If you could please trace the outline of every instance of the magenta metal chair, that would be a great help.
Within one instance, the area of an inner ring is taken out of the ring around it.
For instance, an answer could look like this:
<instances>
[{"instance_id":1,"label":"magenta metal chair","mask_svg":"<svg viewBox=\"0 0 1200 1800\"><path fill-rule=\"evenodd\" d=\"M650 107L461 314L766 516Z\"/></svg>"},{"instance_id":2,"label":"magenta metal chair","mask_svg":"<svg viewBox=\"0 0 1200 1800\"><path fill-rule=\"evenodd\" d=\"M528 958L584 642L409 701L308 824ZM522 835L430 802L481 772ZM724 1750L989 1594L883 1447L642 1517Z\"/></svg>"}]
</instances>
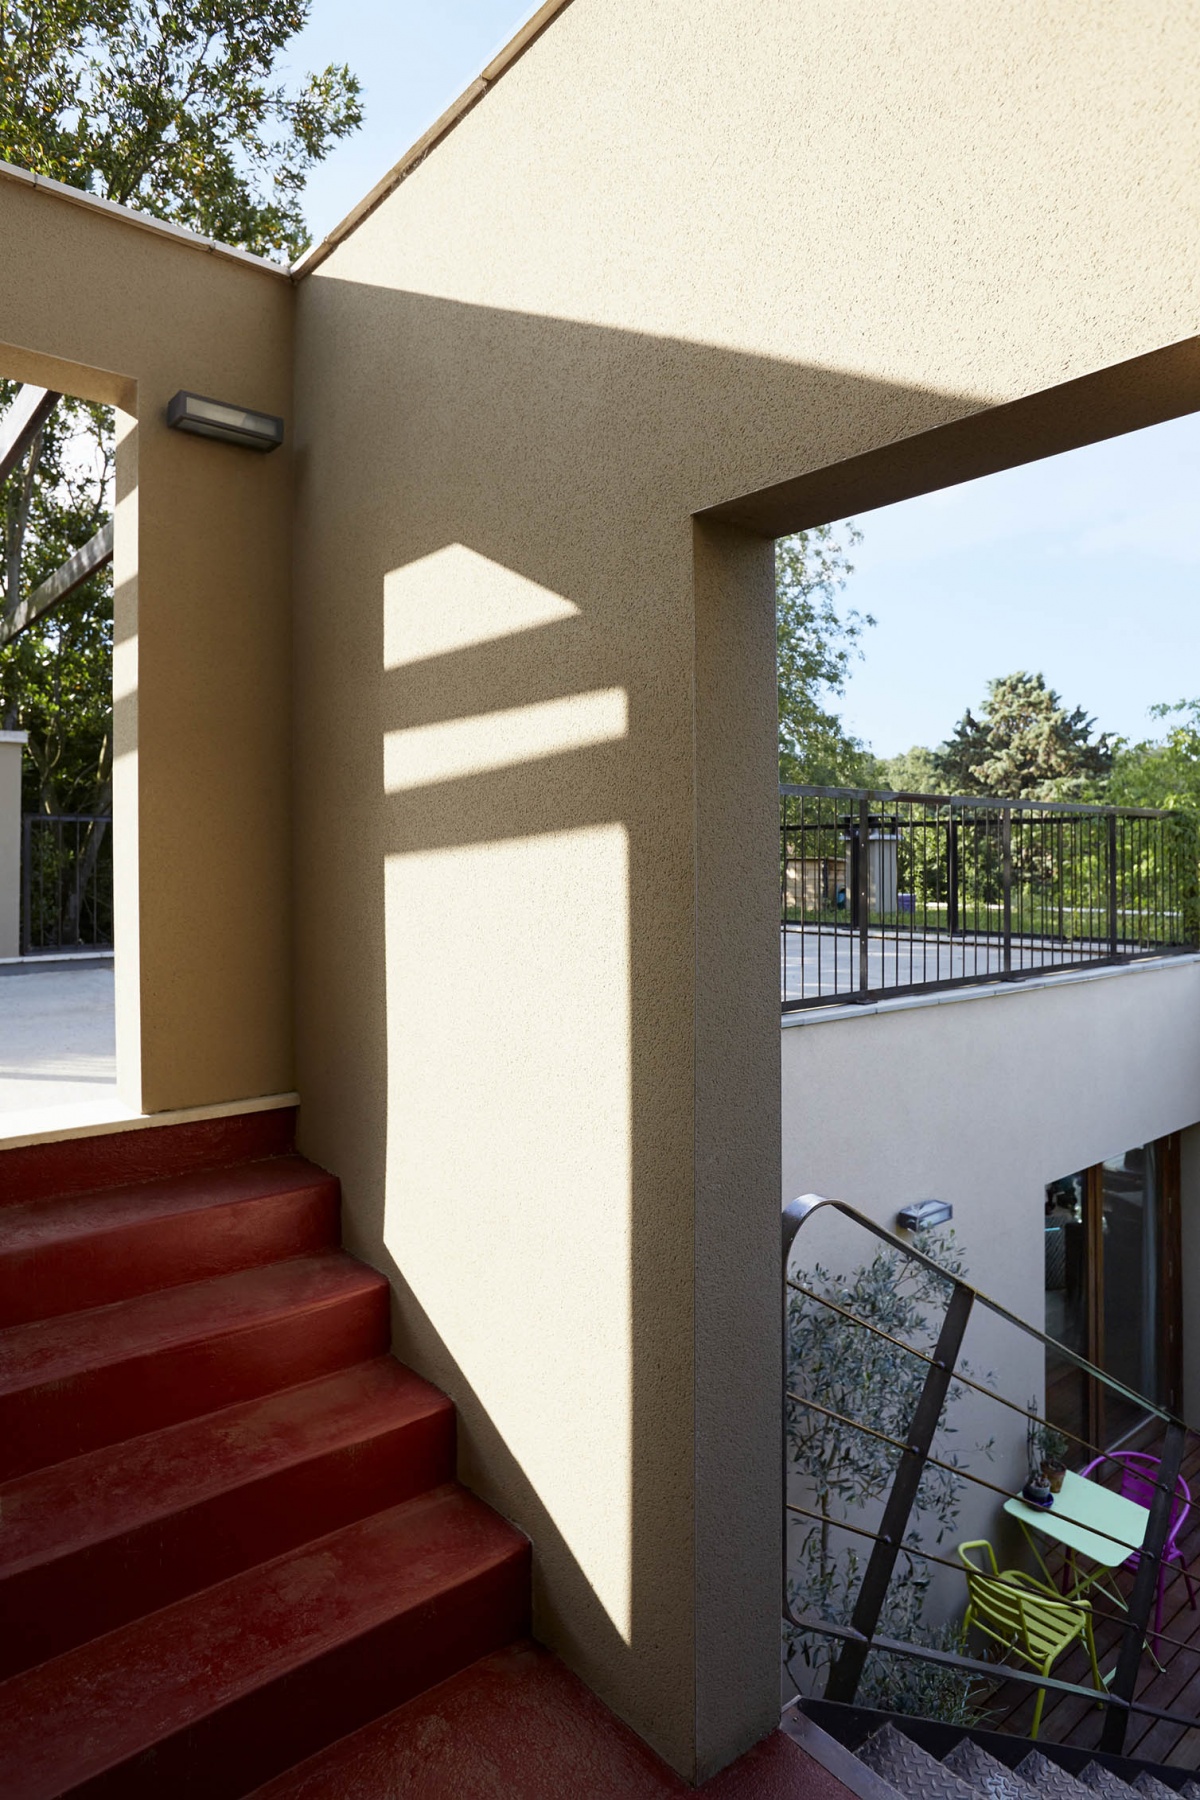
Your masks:
<instances>
[{"instance_id":1,"label":"magenta metal chair","mask_svg":"<svg viewBox=\"0 0 1200 1800\"><path fill-rule=\"evenodd\" d=\"M1156 1603L1152 1647L1156 1652L1161 1628L1167 1563L1175 1563L1183 1574L1191 1608L1197 1608L1196 1590L1178 1541L1181 1530L1192 1506L1191 1490L1181 1473L1176 1479L1175 1502L1158 1572ZM1156 1490L1161 1460L1144 1452L1113 1452L1095 1459L1079 1472L1085 1478L1107 1465L1118 1465L1121 1470L1121 1494L1139 1505L1149 1508ZM1140 1565L1141 1553L1134 1550L1121 1566L1135 1570Z\"/></svg>"}]
</instances>

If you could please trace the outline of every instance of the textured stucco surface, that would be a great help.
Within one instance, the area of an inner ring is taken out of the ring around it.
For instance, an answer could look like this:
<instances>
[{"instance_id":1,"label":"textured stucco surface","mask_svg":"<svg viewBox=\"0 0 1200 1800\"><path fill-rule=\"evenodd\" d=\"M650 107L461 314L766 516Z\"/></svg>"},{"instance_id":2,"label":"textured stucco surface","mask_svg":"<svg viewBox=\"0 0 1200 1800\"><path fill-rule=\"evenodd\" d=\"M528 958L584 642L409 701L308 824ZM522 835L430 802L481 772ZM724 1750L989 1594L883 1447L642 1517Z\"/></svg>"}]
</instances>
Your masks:
<instances>
[{"instance_id":1,"label":"textured stucco surface","mask_svg":"<svg viewBox=\"0 0 1200 1800\"><path fill-rule=\"evenodd\" d=\"M768 1394L778 1375L774 859L770 733L753 720L770 687L766 545L693 525L699 511L1176 342L1195 332L1200 275L1192 183L1200 27L1187 4L961 6L950 0L750 0L750 4L576 0L503 79L298 290L296 551L298 1047L305 1147L344 1177L350 1243L393 1276L399 1347L460 1404L465 1474L534 1536L539 1631L681 1771L704 1775L769 1726L777 1701L778 1414ZM849 1134L868 1086L858 1075L838 1092L835 1118ZM1042 419L1011 454L1037 455Z\"/></svg>"},{"instance_id":2,"label":"textured stucco surface","mask_svg":"<svg viewBox=\"0 0 1200 1800\"><path fill-rule=\"evenodd\" d=\"M292 1086L289 855L289 450L263 457L166 430L166 401L181 387L290 416L292 288L282 276L220 258L23 184L0 178L0 372L115 405L119 412L114 573L115 817L118 1071L123 1097L136 1110L156 1111L288 1090Z\"/></svg>"}]
</instances>

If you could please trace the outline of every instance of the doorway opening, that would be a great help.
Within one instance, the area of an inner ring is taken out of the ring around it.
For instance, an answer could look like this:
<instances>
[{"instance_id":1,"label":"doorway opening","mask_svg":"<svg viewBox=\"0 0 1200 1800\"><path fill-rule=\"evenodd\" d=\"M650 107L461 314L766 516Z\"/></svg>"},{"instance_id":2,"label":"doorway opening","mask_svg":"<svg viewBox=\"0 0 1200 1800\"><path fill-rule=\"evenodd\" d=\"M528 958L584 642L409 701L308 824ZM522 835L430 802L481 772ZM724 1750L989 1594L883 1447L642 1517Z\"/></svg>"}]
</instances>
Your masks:
<instances>
[{"instance_id":1,"label":"doorway opening","mask_svg":"<svg viewBox=\"0 0 1200 1800\"><path fill-rule=\"evenodd\" d=\"M1137 1394L1176 1412L1180 1408L1182 1375L1182 1300L1180 1280L1180 1134L1173 1133L1051 1182L1045 1192L1045 1289L1047 1334ZM1135 1442L1147 1426L1160 1426L1133 1401L1108 1390L1056 1350L1046 1350L1047 1417L1060 1429L1105 1451Z\"/></svg>"},{"instance_id":2,"label":"doorway opening","mask_svg":"<svg viewBox=\"0 0 1200 1800\"><path fill-rule=\"evenodd\" d=\"M5 1136L72 1121L66 1114L116 1101L113 827L113 552L116 419L112 407L27 381L0 378L0 978L0 1125Z\"/></svg>"}]
</instances>

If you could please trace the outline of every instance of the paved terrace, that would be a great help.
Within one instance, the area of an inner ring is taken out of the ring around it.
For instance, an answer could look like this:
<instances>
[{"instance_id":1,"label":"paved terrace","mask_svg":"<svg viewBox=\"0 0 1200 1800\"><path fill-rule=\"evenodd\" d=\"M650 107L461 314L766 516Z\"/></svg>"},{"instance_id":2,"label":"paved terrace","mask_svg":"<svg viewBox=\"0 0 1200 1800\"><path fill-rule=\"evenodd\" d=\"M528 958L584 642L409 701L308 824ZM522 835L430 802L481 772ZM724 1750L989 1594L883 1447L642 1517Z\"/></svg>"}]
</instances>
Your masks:
<instances>
[{"instance_id":1,"label":"paved terrace","mask_svg":"<svg viewBox=\"0 0 1200 1800\"><path fill-rule=\"evenodd\" d=\"M6 1133L15 1128L16 1115L116 1100L113 969L111 959L82 961L76 966L1 965L0 979L0 1125Z\"/></svg>"},{"instance_id":2,"label":"paved terrace","mask_svg":"<svg viewBox=\"0 0 1200 1800\"><path fill-rule=\"evenodd\" d=\"M895 931L890 929L871 929L868 941L868 985L875 999L883 993L929 983L994 979L1004 972L1003 945L999 936ZM859 938L853 928L795 924L781 927L781 993L784 1001L842 996L850 1000L857 994L859 981ZM1043 938L1012 940L1012 969L1051 972L1081 968L1101 962L1108 956L1108 945L1100 940Z\"/></svg>"}]
</instances>

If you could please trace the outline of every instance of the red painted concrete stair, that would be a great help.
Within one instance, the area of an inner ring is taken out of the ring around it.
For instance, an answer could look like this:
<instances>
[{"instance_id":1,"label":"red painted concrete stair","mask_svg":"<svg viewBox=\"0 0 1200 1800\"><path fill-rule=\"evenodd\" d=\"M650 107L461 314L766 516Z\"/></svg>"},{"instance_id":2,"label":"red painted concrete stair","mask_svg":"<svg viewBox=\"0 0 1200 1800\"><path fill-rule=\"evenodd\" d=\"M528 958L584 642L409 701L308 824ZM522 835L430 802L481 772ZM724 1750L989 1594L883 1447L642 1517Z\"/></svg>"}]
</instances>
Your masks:
<instances>
[{"instance_id":1,"label":"red painted concrete stair","mask_svg":"<svg viewBox=\"0 0 1200 1800\"><path fill-rule=\"evenodd\" d=\"M782 1731L776 1731L698 1790L683 1781L550 1654L530 1642L508 1645L262 1787L253 1800L679 1800L699 1792L709 1800L851 1800L856 1791L819 1765Z\"/></svg>"},{"instance_id":2,"label":"red painted concrete stair","mask_svg":"<svg viewBox=\"0 0 1200 1800\"><path fill-rule=\"evenodd\" d=\"M338 1183L291 1152L291 1115L270 1114L0 1151L0 1794L5 1799L238 1800L268 1785L270 1795L384 1800L414 1797L666 1796L691 1791L559 1663L527 1642L530 1547L520 1534L454 1482L454 1412L448 1400L389 1357L389 1293L385 1280L338 1249ZM705 1789L718 1800L833 1800L847 1791L778 1732Z\"/></svg>"},{"instance_id":3,"label":"red painted concrete stair","mask_svg":"<svg viewBox=\"0 0 1200 1800\"><path fill-rule=\"evenodd\" d=\"M378 1358L315 1381L135 1438L18 1478L0 1487L0 1679L354 1520L453 1479L455 1418L449 1401L390 1358Z\"/></svg>"},{"instance_id":4,"label":"red painted concrete stair","mask_svg":"<svg viewBox=\"0 0 1200 1800\"><path fill-rule=\"evenodd\" d=\"M48 1145L49 1175L29 1149L0 1154L0 1793L8 1800L46 1800L56 1795L238 1796L513 1639L529 1624L529 1546L519 1533L454 1483L454 1415L450 1402L389 1356L389 1291L383 1278L339 1250L338 1183L281 1145L278 1119L265 1119L258 1144L252 1123L219 1126L214 1145L236 1144L240 1161L214 1164L201 1133L143 1133L137 1146L100 1142L96 1166L119 1180L86 1192L78 1146Z\"/></svg>"},{"instance_id":5,"label":"red painted concrete stair","mask_svg":"<svg viewBox=\"0 0 1200 1800\"><path fill-rule=\"evenodd\" d=\"M139 1620L0 1685L0 1791L10 1800L62 1794L207 1800L245 1794L250 1786L513 1638L527 1615L527 1546L514 1530L462 1490L450 1485L343 1528Z\"/></svg>"},{"instance_id":6,"label":"red painted concrete stair","mask_svg":"<svg viewBox=\"0 0 1200 1800\"><path fill-rule=\"evenodd\" d=\"M339 1247L339 1194L336 1180L298 1156L284 1156L244 1165L60 1199L35 1200L6 1207L0 1215L0 1317L6 1325L34 1321L268 1263Z\"/></svg>"}]
</instances>

